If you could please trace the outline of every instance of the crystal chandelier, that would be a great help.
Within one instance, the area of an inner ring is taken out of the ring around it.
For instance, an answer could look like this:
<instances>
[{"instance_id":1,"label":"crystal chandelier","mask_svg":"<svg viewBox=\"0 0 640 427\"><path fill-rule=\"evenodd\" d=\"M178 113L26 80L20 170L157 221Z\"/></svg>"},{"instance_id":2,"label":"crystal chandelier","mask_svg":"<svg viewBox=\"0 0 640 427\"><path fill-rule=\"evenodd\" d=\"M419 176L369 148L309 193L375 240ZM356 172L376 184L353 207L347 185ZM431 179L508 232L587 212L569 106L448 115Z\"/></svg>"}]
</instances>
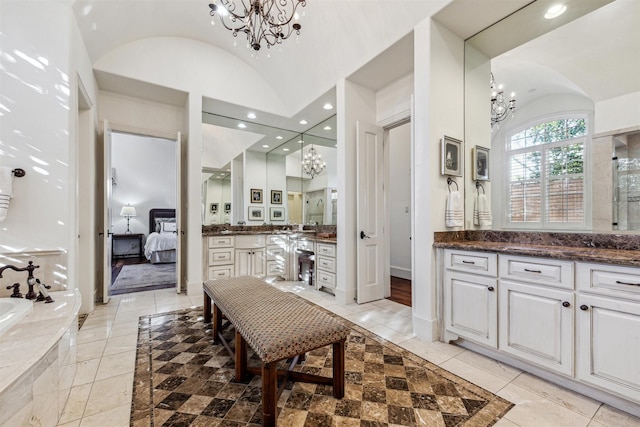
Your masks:
<instances>
[{"instance_id":1,"label":"crystal chandelier","mask_svg":"<svg viewBox=\"0 0 640 427\"><path fill-rule=\"evenodd\" d=\"M296 10L299 6L306 7L306 0L215 0L215 3L209 3L211 17L218 15L224 27L233 32L234 38L241 32L246 33L248 45L256 51L260 50L263 40L269 48L276 44L280 44L294 32L299 35L302 26L297 22L291 22L299 19Z\"/></svg>"},{"instance_id":2,"label":"crystal chandelier","mask_svg":"<svg viewBox=\"0 0 640 427\"><path fill-rule=\"evenodd\" d=\"M306 174L310 175L312 179L323 171L326 166L326 162L322 161L322 156L317 152L313 146L311 146L308 153L304 157L302 161L303 169Z\"/></svg>"},{"instance_id":3,"label":"crystal chandelier","mask_svg":"<svg viewBox=\"0 0 640 427\"><path fill-rule=\"evenodd\" d=\"M514 91L513 93L512 91L509 102L505 102L502 85L499 85L496 91L496 86L493 74L491 73L490 83L491 93L491 124L492 130L494 126L499 127L498 123L508 118L510 112L512 117L515 112L515 106L516 100Z\"/></svg>"}]
</instances>

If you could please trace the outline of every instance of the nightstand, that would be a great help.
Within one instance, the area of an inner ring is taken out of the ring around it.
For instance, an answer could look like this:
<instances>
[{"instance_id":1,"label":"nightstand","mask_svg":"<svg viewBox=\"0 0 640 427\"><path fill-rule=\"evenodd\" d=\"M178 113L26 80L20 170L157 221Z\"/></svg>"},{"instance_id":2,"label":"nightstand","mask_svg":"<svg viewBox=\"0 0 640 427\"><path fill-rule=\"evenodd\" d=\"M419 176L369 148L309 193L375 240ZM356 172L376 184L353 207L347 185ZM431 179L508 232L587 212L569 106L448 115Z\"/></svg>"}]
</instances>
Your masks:
<instances>
[{"instance_id":1,"label":"nightstand","mask_svg":"<svg viewBox=\"0 0 640 427\"><path fill-rule=\"evenodd\" d=\"M134 257L143 258L143 247L142 242L143 238L143 234L112 234L112 259Z\"/></svg>"}]
</instances>

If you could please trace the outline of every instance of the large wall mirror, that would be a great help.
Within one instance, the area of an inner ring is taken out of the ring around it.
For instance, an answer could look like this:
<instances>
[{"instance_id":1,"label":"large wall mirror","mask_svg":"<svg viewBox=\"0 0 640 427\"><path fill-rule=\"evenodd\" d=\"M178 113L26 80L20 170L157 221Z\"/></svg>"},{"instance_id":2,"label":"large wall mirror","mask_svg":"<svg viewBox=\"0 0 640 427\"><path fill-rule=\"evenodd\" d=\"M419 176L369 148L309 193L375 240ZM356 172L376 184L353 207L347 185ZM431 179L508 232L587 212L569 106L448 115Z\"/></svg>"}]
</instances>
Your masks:
<instances>
[{"instance_id":1,"label":"large wall mirror","mask_svg":"<svg viewBox=\"0 0 640 427\"><path fill-rule=\"evenodd\" d=\"M491 182L481 182L493 202L493 229L505 228L507 213L506 171L509 166L503 154L507 135L532 123L563 114L582 112L587 115L590 138L617 128L615 119L629 113L628 99L637 99L640 88L640 27L636 22L640 12L640 2L627 0L590 0L566 2L567 12L555 19L545 19L544 14L556 1L538 0L465 41L465 148L467 160L466 205L467 224L472 224L471 217L476 189L471 177L472 148L476 146L491 148ZM627 169L639 158L628 159L640 151L633 148L635 131L640 131L640 125L637 121L620 136L613 135L605 148L594 147L590 140L587 160L591 166L591 180L584 183L591 196L587 208L586 229L606 231L605 227L595 227L596 221L601 220L599 210L609 215L608 230L616 230L611 218L613 212L619 216L621 226L630 228L640 223L640 190L632 194L630 182L636 179ZM506 118L492 127L490 107L491 76L497 85L502 84L506 102L515 93L516 106L515 115L507 114ZM619 173L613 173L612 156L614 152L626 156ZM625 198L616 210L614 197ZM635 104L635 118L640 115ZM635 210L633 202L639 205ZM606 181L606 191L602 186Z\"/></svg>"},{"instance_id":2,"label":"large wall mirror","mask_svg":"<svg viewBox=\"0 0 640 427\"><path fill-rule=\"evenodd\" d=\"M337 218L337 158L336 117L332 106L335 102L335 92L330 91L294 118L288 119L263 113L247 113L245 108L210 100L203 101L202 209L203 225L224 224L271 225L335 225ZM305 123L297 118L306 117ZM304 161L309 166L305 170Z\"/></svg>"}]
</instances>

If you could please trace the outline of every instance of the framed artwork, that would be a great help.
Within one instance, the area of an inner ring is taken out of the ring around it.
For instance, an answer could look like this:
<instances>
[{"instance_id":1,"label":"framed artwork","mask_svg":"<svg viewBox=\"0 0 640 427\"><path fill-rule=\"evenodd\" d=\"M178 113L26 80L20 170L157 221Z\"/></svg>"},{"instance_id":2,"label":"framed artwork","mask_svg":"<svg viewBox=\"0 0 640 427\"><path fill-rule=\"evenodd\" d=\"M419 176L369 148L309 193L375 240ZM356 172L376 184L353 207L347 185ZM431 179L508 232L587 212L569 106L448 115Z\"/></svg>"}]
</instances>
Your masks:
<instances>
[{"instance_id":1,"label":"framed artwork","mask_svg":"<svg viewBox=\"0 0 640 427\"><path fill-rule=\"evenodd\" d=\"M249 206L248 209L248 220L253 221L263 221L264 219L264 207Z\"/></svg>"},{"instance_id":2,"label":"framed artwork","mask_svg":"<svg viewBox=\"0 0 640 427\"><path fill-rule=\"evenodd\" d=\"M462 176L463 166L463 145L462 141L445 135L442 139L441 175L459 176Z\"/></svg>"},{"instance_id":3,"label":"framed artwork","mask_svg":"<svg viewBox=\"0 0 640 427\"><path fill-rule=\"evenodd\" d=\"M224 206L224 212L226 213L230 213L231 211L231 203L225 203Z\"/></svg>"},{"instance_id":4,"label":"framed artwork","mask_svg":"<svg viewBox=\"0 0 640 427\"><path fill-rule=\"evenodd\" d=\"M489 160L490 158L489 153L491 149L476 145L474 148L472 157L473 159L473 179L476 181L489 181L489 167L490 165Z\"/></svg>"},{"instance_id":5,"label":"framed artwork","mask_svg":"<svg viewBox=\"0 0 640 427\"><path fill-rule=\"evenodd\" d=\"M261 189L252 189L250 190L251 194L251 203L263 203L263 190Z\"/></svg>"},{"instance_id":6,"label":"framed artwork","mask_svg":"<svg viewBox=\"0 0 640 427\"><path fill-rule=\"evenodd\" d=\"M270 220L273 221L284 221L284 217L285 211L284 207L271 207L270 210Z\"/></svg>"},{"instance_id":7,"label":"framed artwork","mask_svg":"<svg viewBox=\"0 0 640 427\"><path fill-rule=\"evenodd\" d=\"M271 190L271 203L274 204L282 204L282 191L276 190Z\"/></svg>"},{"instance_id":8,"label":"framed artwork","mask_svg":"<svg viewBox=\"0 0 640 427\"><path fill-rule=\"evenodd\" d=\"M210 206L210 212L214 214L218 212L218 203L211 203Z\"/></svg>"}]
</instances>

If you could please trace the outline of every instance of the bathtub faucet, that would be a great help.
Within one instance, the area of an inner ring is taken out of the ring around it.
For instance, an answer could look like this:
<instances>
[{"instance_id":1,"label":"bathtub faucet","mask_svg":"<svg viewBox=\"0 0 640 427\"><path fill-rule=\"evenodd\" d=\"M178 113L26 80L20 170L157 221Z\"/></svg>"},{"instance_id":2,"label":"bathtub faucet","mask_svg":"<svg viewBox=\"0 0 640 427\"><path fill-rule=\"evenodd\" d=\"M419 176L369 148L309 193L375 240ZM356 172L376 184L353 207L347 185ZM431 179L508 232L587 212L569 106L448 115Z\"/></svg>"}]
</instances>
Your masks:
<instances>
[{"instance_id":1,"label":"bathtub faucet","mask_svg":"<svg viewBox=\"0 0 640 427\"><path fill-rule=\"evenodd\" d=\"M33 274L34 269L41 267L38 265L34 265L32 261L29 261L27 267L21 268L11 265L6 265L0 268L0 278L2 278L2 274L5 270L10 269L19 272L23 271L27 271L28 273L27 283L29 287L29 291L25 296L26 299L36 299L38 295L34 292L33 288L36 284L36 280ZM20 294L19 289L19 284L16 289L16 284L7 287L7 289L14 288L14 294Z\"/></svg>"}]
</instances>

